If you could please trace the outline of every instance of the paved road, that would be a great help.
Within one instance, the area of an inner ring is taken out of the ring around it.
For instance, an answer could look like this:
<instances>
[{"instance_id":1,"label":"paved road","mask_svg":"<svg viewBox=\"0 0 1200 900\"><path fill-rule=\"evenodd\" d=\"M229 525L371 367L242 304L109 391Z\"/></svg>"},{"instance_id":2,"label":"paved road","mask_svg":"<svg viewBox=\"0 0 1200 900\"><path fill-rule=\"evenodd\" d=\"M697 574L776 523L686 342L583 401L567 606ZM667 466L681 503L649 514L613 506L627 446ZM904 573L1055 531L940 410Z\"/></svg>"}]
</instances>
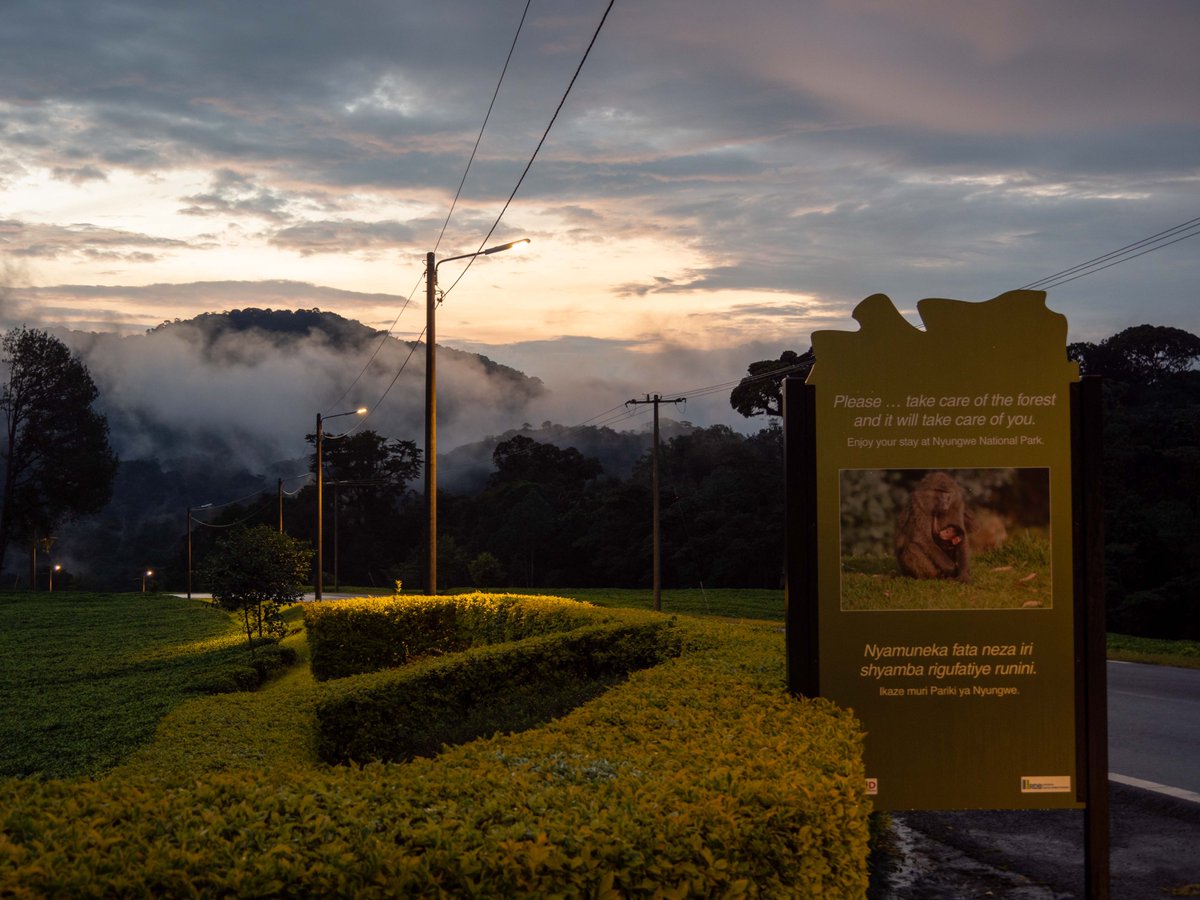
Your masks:
<instances>
[{"instance_id":1,"label":"paved road","mask_svg":"<svg viewBox=\"0 0 1200 900\"><path fill-rule=\"evenodd\" d=\"M1200 670L1112 662L1108 665L1109 693L1109 771L1118 776L1125 776L1190 792L1200 802Z\"/></svg>"},{"instance_id":2,"label":"paved road","mask_svg":"<svg viewBox=\"0 0 1200 900\"><path fill-rule=\"evenodd\" d=\"M1197 896L1200 881L1200 671L1112 662L1108 664L1109 702L1112 897L1116 900L1152 900L1172 896ZM899 867L888 884L872 895L887 900L954 900L986 896L1014 900L1083 900L1082 812L1064 810L1004 811L913 812L895 815Z\"/></svg>"}]
</instances>

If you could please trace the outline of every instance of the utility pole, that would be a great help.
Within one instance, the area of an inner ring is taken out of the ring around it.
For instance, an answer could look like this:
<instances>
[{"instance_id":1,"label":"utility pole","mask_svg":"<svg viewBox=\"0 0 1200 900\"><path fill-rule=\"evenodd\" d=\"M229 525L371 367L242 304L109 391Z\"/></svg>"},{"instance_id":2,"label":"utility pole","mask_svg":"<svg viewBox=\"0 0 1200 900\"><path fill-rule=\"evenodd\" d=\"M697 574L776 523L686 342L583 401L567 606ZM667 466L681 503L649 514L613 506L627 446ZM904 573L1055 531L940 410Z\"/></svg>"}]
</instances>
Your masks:
<instances>
[{"instance_id":1,"label":"utility pole","mask_svg":"<svg viewBox=\"0 0 1200 900\"><path fill-rule=\"evenodd\" d=\"M194 517L196 511L213 507L211 501L201 506L187 508L187 598L192 599L192 578L193 566L192 543L192 524Z\"/></svg>"},{"instance_id":2,"label":"utility pole","mask_svg":"<svg viewBox=\"0 0 1200 900\"><path fill-rule=\"evenodd\" d=\"M437 594L437 386L436 363L436 308L439 301L437 269L442 263L488 255L508 250L520 245L530 243L528 238L518 240L475 252L438 260L434 251L426 253L426 327L424 336L426 345L425 406L424 438L425 442L425 493L427 537L426 594L432 596Z\"/></svg>"},{"instance_id":3,"label":"utility pole","mask_svg":"<svg viewBox=\"0 0 1200 900\"><path fill-rule=\"evenodd\" d=\"M662 399L657 393L652 397L647 393L645 400L628 400L625 406L653 404L652 474L652 559L653 609L661 612L661 580L659 473L658 458L659 452L659 404L664 403L676 403L685 402L686 398L679 397L667 400Z\"/></svg>"},{"instance_id":4,"label":"utility pole","mask_svg":"<svg viewBox=\"0 0 1200 900\"><path fill-rule=\"evenodd\" d=\"M427 252L426 263L426 315L427 321L425 333L426 351L424 439L425 463L425 495L427 536L426 545L426 594L432 596L437 594L437 507L436 384L436 340L437 262L435 252Z\"/></svg>"}]
</instances>

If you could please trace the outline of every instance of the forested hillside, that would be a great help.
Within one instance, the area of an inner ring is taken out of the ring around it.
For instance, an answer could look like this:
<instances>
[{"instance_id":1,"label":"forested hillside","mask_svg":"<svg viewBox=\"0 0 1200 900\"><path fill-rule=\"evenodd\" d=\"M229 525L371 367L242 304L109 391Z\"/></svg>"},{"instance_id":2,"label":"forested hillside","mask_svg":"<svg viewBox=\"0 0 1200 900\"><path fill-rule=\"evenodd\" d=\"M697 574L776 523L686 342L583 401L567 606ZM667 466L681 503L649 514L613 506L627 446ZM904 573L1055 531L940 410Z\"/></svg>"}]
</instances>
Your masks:
<instances>
[{"instance_id":1,"label":"forested hillside","mask_svg":"<svg viewBox=\"0 0 1200 900\"><path fill-rule=\"evenodd\" d=\"M547 422L453 449L442 460L462 477L445 479L440 495L439 575L443 587L647 587L651 579L651 491L649 434L600 428L568 428ZM1096 344L1072 344L1068 351L1085 373L1104 377L1106 578L1110 630L1150 636L1200 638L1200 553L1200 468L1200 338L1172 328L1138 326ZM777 403L778 379L805 372L812 356L788 351L779 359L753 363L729 402L748 415L766 415L764 429L747 436L722 425L704 428L664 422L660 459L663 584L669 587L781 587L784 564L783 450ZM199 561L218 532L237 523L282 523L289 535L314 540L315 491L303 476L312 469L311 456L261 473L231 464L220 470L187 462L126 459L109 509L75 534L74 552L109 561L107 582L94 576L88 585L130 588L146 567L155 569L157 584L179 590L186 582L186 509L210 500L219 505L196 514L192 548ZM387 437L368 428L348 442L326 441L325 584L390 587L397 578L412 586L423 583L424 504L421 493L421 451L412 433ZM892 538L881 531L877 545L886 547Z\"/></svg>"}]
</instances>

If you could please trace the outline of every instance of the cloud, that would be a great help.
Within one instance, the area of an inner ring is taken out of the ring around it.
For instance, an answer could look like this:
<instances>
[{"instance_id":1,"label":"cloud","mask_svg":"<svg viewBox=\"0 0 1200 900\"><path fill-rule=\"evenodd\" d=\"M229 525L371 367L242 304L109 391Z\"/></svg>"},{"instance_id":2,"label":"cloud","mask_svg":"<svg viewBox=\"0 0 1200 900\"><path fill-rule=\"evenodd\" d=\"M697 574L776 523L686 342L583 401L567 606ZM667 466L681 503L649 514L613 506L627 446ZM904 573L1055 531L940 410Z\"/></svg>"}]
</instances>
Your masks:
<instances>
[{"instance_id":1,"label":"cloud","mask_svg":"<svg viewBox=\"0 0 1200 900\"><path fill-rule=\"evenodd\" d=\"M415 229L407 223L397 222L358 222L350 220L336 221L313 221L277 230L270 236L270 242L277 246L293 250L304 256L320 253L370 253L407 246L416 236Z\"/></svg>"},{"instance_id":2,"label":"cloud","mask_svg":"<svg viewBox=\"0 0 1200 900\"><path fill-rule=\"evenodd\" d=\"M289 219L288 209L291 201L279 192L264 188L257 184L253 178L228 169L223 169L215 174L209 191L183 198L189 205L179 211L189 216L248 215L276 222Z\"/></svg>"},{"instance_id":3,"label":"cloud","mask_svg":"<svg viewBox=\"0 0 1200 900\"><path fill-rule=\"evenodd\" d=\"M156 260L165 253L188 247L188 242L84 224L61 226L31 224L8 220L0 222L0 238L7 253L17 257L30 257L54 259L66 256L75 256L98 262L118 260L129 262L143 262Z\"/></svg>"},{"instance_id":4,"label":"cloud","mask_svg":"<svg viewBox=\"0 0 1200 900\"><path fill-rule=\"evenodd\" d=\"M521 312L521 326L567 340L581 319L605 322L613 334L703 336L705 345L769 339L781 328L801 334L845 315L863 296L885 290L905 308L931 294L981 300L1193 217L1200 194L1194 148L1200 140L1200 57L1193 48L1200 7L1188 0L1109 3L1088 10L1031 0L991 4L920 0L898 7L864 0L727 4L715 0L653 0L615 8L501 228L534 236L551 249L534 274L544 309ZM289 2L165 4L148 1L10 0L0 41L0 179L12 232L6 255L36 262L13 302L41 301L66 324L113 322L124 331L207 308L320 305L380 326L392 321L395 258L418 259L436 243L520 16L518 8L453 0L427 5L365 0L297 7ZM604 5L552 1L532 8L441 249L477 247L527 163L580 58ZM1052 293L1080 337L1106 336L1137 316L1199 331L1196 256L1181 245ZM1130 297L1151 298L1149 308L1133 310ZM462 336L487 344L482 326ZM213 235L190 234L199 220ZM230 281L209 280L216 265Z\"/></svg>"}]
</instances>

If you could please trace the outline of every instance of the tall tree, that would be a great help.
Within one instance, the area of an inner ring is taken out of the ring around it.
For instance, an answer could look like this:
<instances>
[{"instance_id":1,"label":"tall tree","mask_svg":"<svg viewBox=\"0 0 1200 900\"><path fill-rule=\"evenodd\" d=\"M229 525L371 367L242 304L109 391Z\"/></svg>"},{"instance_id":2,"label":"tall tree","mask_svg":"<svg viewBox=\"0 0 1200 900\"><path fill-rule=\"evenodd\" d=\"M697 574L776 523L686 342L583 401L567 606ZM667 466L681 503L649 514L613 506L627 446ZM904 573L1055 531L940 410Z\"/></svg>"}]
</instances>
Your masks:
<instances>
[{"instance_id":1,"label":"tall tree","mask_svg":"<svg viewBox=\"0 0 1200 900\"><path fill-rule=\"evenodd\" d=\"M402 514L413 500L408 484L421 475L422 452L413 441L387 438L369 428L341 437L326 436L322 446L326 539L330 551L326 556L325 565L337 570L337 582L378 585L391 584L396 578L391 572L404 553L404 548L415 545L418 534L401 525ZM315 509L315 488L309 487L302 492L301 505L308 509ZM315 452L310 459L310 469L316 472ZM308 435L309 442L315 442L315 435Z\"/></svg>"},{"instance_id":2,"label":"tall tree","mask_svg":"<svg viewBox=\"0 0 1200 900\"><path fill-rule=\"evenodd\" d=\"M791 376L806 377L815 360L813 353L810 349L801 354L788 350L783 352L778 360L765 360L752 363L747 367L748 373L731 392L730 404L733 409L747 418L759 415L782 416L782 382L785 377Z\"/></svg>"},{"instance_id":3,"label":"tall tree","mask_svg":"<svg viewBox=\"0 0 1200 900\"><path fill-rule=\"evenodd\" d=\"M1150 384L1192 368L1200 358L1200 337L1178 328L1144 324L1128 328L1096 344L1082 342L1070 344L1067 349L1068 357L1079 362L1084 375L1100 375L1113 380Z\"/></svg>"},{"instance_id":4,"label":"tall tree","mask_svg":"<svg viewBox=\"0 0 1200 900\"><path fill-rule=\"evenodd\" d=\"M6 419L0 463L3 467L2 508L0 512L0 572L10 540L48 534L63 522L100 509L109 501L118 461L109 444L107 418L92 408L99 393L85 365L58 339L43 331L19 327L7 332L0 343L9 377L0 394L0 407Z\"/></svg>"}]
</instances>

